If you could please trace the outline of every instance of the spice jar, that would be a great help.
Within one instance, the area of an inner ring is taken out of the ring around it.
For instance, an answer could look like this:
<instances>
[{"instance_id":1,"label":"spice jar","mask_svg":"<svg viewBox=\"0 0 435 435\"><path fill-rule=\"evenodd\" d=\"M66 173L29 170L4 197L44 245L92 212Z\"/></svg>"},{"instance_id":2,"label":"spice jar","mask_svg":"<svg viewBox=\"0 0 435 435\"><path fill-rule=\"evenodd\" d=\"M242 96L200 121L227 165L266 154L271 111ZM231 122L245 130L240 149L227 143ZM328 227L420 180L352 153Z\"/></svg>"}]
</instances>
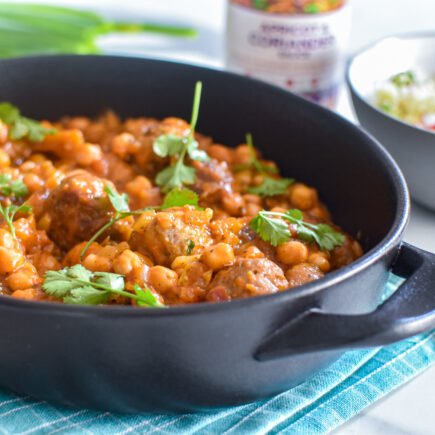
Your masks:
<instances>
[{"instance_id":1,"label":"spice jar","mask_svg":"<svg viewBox=\"0 0 435 435\"><path fill-rule=\"evenodd\" d=\"M338 87L342 79L346 46L350 27L350 8L345 0L229 0L227 13L226 52L227 67L231 70L270 82L331 108L335 107Z\"/></svg>"}]
</instances>

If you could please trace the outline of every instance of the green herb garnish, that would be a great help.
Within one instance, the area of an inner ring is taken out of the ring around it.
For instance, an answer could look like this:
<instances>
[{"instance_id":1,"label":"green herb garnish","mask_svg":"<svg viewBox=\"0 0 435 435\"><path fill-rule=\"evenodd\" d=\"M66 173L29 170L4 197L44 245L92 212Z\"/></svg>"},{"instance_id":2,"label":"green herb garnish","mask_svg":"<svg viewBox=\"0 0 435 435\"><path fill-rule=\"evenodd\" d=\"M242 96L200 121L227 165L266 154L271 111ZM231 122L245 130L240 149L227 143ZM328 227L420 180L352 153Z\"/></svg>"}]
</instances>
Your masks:
<instances>
[{"instance_id":1,"label":"green herb garnish","mask_svg":"<svg viewBox=\"0 0 435 435\"><path fill-rule=\"evenodd\" d=\"M249 225L263 240L269 242L275 247L291 239L291 233L288 226L285 221L289 222L296 225L296 232L299 239L309 242L315 242L323 250L332 250L336 247L343 245L345 239L344 235L336 231L327 224L313 224L304 221L302 212L295 208L284 213L265 211L260 211L256 217L250 221Z\"/></svg>"},{"instance_id":2,"label":"green herb garnish","mask_svg":"<svg viewBox=\"0 0 435 435\"><path fill-rule=\"evenodd\" d=\"M38 122L29 118L22 116L18 108L15 106L7 102L2 102L0 105L0 119L9 126L9 139L16 140L26 138L34 142L41 142L45 137L47 135L56 133L56 129L52 128L47 128Z\"/></svg>"},{"instance_id":3,"label":"green herb garnish","mask_svg":"<svg viewBox=\"0 0 435 435\"><path fill-rule=\"evenodd\" d=\"M73 8L39 4L26 4L6 3L0 2L0 41L8 41L0 45L0 57L11 57L35 54L44 54L73 53L81 54L100 53L101 49L98 45L98 37L113 32L131 33L148 32L160 34L172 37L193 37L197 35L197 31L189 27L183 27L154 23L127 23L109 22L96 13Z\"/></svg>"},{"instance_id":4,"label":"green herb garnish","mask_svg":"<svg viewBox=\"0 0 435 435\"><path fill-rule=\"evenodd\" d=\"M205 151L199 149L198 143L194 138L194 134L198 118L202 88L202 82L196 82L193 105L189 134L187 137L172 134L162 135L157 138L153 145L153 150L155 154L161 157L178 157L175 163L167 167L157 174L155 181L161 187L164 192L187 185L193 184L195 180L195 169L185 165L184 161L187 154L191 160L203 162L210 160Z\"/></svg>"},{"instance_id":5,"label":"green herb garnish","mask_svg":"<svg viewBox=\"0 0 435 435\"><path fill-rule=\"evenodd\" d=\"M16 239L16 234L15 229L13 225L13 220L17 212L18 213L28 213L32 210L31 206L24 204L17 206L12 204L5 207L0 203L0 216L2 216L8 226L13 238Z\"/></svg>"},{"instance_id":6,"label":"green herb garnish","mask_svg":"<svg viewBox=\"0 0 435 435\"><path fill-rule=\"evenodd\" d=\"M294 183L294 179L284 178L276 179L266 176L263 181L259 186L252 187L248 189L248 192L262 196L268 196L268 197L272 196L281 195L286 193L287 189L290 185Z\"/></svg>"},{"instance_id":7,"label":"green herb garnish","mask_svg":"<svg viewBox=\"0 0 435 435\"><path fill-rule=\"evenodd\" d=\"M258 186L252 187L248 189L248 193L253 193L262 196L275 196L284 194L289 186L294 183L294 179L286 178L273 178L268 175L268 173L277 174L277 170L275 167L266 165L259 161L256 154L251 133L246 133L246 142L250 151L250 162L245 165L239 165L235 170L254 168L258 172L264 176L263 182Z\"/></svg>"},{"instance_id":8,"label":"green herb garnish","mask_svg":"<svg viewBox=\"0 0 435 435\"><path fill-rule=\"evenodd\" d=\"M156 307L165 306L159 302L149 288L142 289L137 285L134 286L135 294L125 291L124 275L104 272L91 272L80 264L57 271L47 271L44 276L44 281L42 288L44 292L59 299L68 304L89 305L97 305L107 302L111 295L115 294L136 300L137 304L141 306Z\"/></svg>"},{"instance_id":9,"label":"green herb garnish","mask_svg":"<svg viewBox=\"0 0 435 435\"><path fill-rule=\"evenodd\" d=\"M181 188L175 188L166 194L163 203L160 208L162 209L167 209L173 207L181 207L185 205L192 205L199 209L199 198L197 194L193 191L189 189L185 188L179 189Z\"/></svg>"},{"instance_id":10,"label":"green herb garnish","mask_svg":"<svg viewBox=\"0 0 435 435\"><path fill-rule=\"evenodd\" d=\"M152 208L130 211L128 204L128 195L124 193L125 194L120 194L115 191L110 187L106 186L104 190L107 194L110 202L115 210L115 213L112 219L111 219L96 232L87 243L83 249L80 254L80 258L84 258L83 257L93 242L95 242L104 232L118 221L124 218L134 215L140 214Z\"/></svg>"},{"instance_id":11,"label":"green herb garnish","mask_svg":"<svg viewBox=\"0 0 435 435\"><path fill-rule=\"evenodd\" d=\"M17 198L26 196L28 193L28 189L22 180L12 180L10 174L0 174L0 191L2 195L9 196L13 196Z\"/></svg>"},{"instance_id":12,"label":"green herb garnish","mask_svg":"<svg viewBox=\"0 0 435 435\"><path fill-rule=\"evenodd\" d=\"M191 255L195 247L195 244L193 240L189 239L187 241L187 255Z\"/></svg>"},{"instance_id":13,"label":"green herb garnish","mask_svg":"<svg viewBox=\"0 0 435 435\"><path fill-rule=\"evenodd\" d=\"M316 14L321 12L321 11L318 5L317 5L313 3L309 3L311 4L306 4L303 9L305 13L310 14Z\"/></svg>"},{"instance_id":14,"label":"green herb garnish","mask_svg":"<svg viewBox=\"0 0 435 435\"><path fill-rule=\"evenodd\" d=\"M267 8L268 6L268 0L252 0L252 6L257 9L263 10Z\"/></svg>"},{"instance_id":15,"label":"green herb garnish","mask_svg":"<svg viewBox=\"0 0 435 435\"><path fill-rule=\"evenodd\" d=\"M147 287L143 290L139 285L135 284L134 284L133 288L135 292L137 297L136 301L139 306L156 307L166 307L162 303L158 301L158 300L152 291Z\"/></svg>"},{"instance_id":16,"label":"green herb garnish","mask_svg":"<svg viewBox=\"0 0 435 435\"><path fill-rule=\"evenodd\" d=\"M409 71L402 72L395 75L391 77L390 81L395 85L398 87L406 87L411 85L415 83L416 81L415 75L412 70L407 70Z\"/></svg>"}]
</instances>

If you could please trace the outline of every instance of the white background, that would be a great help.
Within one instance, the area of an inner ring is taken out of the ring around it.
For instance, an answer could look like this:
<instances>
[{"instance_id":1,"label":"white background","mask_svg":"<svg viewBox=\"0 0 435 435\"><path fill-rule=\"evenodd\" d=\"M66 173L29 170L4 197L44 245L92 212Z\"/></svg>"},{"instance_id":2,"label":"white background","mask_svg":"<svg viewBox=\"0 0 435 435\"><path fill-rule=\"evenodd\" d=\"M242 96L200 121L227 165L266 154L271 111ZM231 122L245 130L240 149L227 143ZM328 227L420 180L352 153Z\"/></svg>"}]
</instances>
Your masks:
<instances>
[{"instance_id":1,"label":"white background","mask_svg":"<svg viewBox=\"0 0 435 435\"><path fill-rule=\"evenodd\" d=\"M102 44L106 51L173 59L222 67L225 12L225 0L44 0L44 3L63 4L97 10L111 19L122 19L192 25L200 30L200 36L196 40L188 41L150 36L119 37L115 36L105 37ZM337 434L359 434L363 435L378 434L389 435L418 434L435 434L435 367L373 406L361 415L336 431ZM353 6L353 22L349 53L385 35L393 33L426 30L435 31L435 0L350 0ZM435 214L413 205L412 218L406 237L408 241L431 251L435 251ZM343 88L338 109L340 113L350 119L355 121L346 92ZM15 0L23 2L28 2L36 0Z\"/></svg>"}]
</instances>

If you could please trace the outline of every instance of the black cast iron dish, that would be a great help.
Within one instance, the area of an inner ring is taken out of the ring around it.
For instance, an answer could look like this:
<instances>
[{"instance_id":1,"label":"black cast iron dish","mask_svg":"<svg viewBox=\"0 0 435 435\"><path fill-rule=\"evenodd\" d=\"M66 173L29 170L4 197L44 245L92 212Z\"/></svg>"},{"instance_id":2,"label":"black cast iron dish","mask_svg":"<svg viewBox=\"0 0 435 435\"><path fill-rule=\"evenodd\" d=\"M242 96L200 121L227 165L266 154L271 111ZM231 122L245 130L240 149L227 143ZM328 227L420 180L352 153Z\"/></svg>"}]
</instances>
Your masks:
<instances>
[{"instance_id":1,"label":"black cast iron dish","mask_svg":"<svg viewBox=\"0 0 435 435\"><path fill-rule=\"evenodd\" d=\"M242 141L246 131L251 131L267 157L278 162L284 175L303 180L317 188L339 224L352 234L360 233L366 254L356 262L314 283L279 294L227 303L201 304L164 309L136 309L129 307L81 307L22 301L0 296L0 385L21 393L74 406L99 408L126 412L197 409L247 402L273 395L297 384L337 359L346 349L380 345L401 339L435 327L435 256L400 242L409 214L407 189L397 166L380 145L356 127L330 112L274 87L234 75L185 65L129 58L62 56L0 61L0 98L18 105L26 115L38 118L57 118L65 114L95 115L109 106L124 116L189 117L192 90L196 79L205 83L198 130L226 144L236 144ZM408 279L389 301L376 310L387 275L391 268Z\"/></svg>"}]
</instances>

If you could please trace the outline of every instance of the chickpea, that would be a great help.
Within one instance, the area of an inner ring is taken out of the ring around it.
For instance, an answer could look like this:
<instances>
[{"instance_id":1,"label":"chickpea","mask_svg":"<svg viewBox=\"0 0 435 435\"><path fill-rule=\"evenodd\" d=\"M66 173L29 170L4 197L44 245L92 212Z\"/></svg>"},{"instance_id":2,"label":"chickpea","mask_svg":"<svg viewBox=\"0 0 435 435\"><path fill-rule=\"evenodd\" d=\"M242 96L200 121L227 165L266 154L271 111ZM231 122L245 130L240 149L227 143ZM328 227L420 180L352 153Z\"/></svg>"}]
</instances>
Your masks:
<instances>
[{"instance_id":1,"label":"chickpea","mask_svg":"<svg viewBox=\"0 0 435 435\"><path fill-rule=\"evenodd\" d=\"M243 197L245 203L252 203L260 205L262 204L262 199L259 195L255 194L244 194Z\"/></svg>"},{"instance_id":2,"label":"chickpea","mask_svg":"<svg viewBox=\"0 0 435 435\"><path fill-rule=\"evenodd\" d=\"M187 268L190 264L199 259L199 255L192 255L188 256L177 256L173 261L170 267L174 270L182 270Z\"/></svg>"},{"instance_id":3,"label":"chickpea","mask_svg":"<svg viewBox=\"0 0 435 435\"><path fill-rule=\"evenodd\" d=\"M38 284L39 280L39 276L34 266L30 263L25 263L22 267L15 272L11 273L7 278L6 283L12 291L19 290L24 290Z\"/></svg>"},{"instance_id":4,"label":"chickpea","mask_svg":"<svg viewBox=\"0 0 435 435\"><path fill-rule=\"evenodd\" d=\"M168 268L161 266L154 266L149 269L148 281L151 286L159 292L166 293L176 285L178 280L178 276L176 272Z\"/></svg>"},{"instance_id":5,"label":"chickpea","mask_svg":"<svg viewBox=\"0 0 435 435\"><path fill-rule=\"evenodd\" d=\"M231 164L233 159L233 151L230 149L224 146L216 144L209 146L206 152L210 155L209 156L217 160L221 161L225 161L229 164Z\"/></svg>"},{"instance_id":6,"label":"chickpea","mask_svg":"<svg viewBox=\"0 0 435 435\"><path fill-rule=\"evenodd\" d=\"M308 262L318 267L321 271L325 273L329 271L331 268L331 266L325 254L321 252L317 252L310 255L308 259Z\"/></svg>"},{"instance_id":7,"label":"chickpea","mask_svg":"<svg viewBox=\"0 0 435 435\"><path fill-rule=\"evenodd\" d=\"M235 150L234 163L239 164L246 164L250 162L251 160L251 151L248 145L239 145Z\"/></svg>"},{"instance_id":8,"label":"chickpea","mask_svg":"<svg viewBox=\"0 0 435 435\"><path fill-rule=\"evenodd\" d=\"M231 215L238 215L240 214L242 210L244 205L244 201L241 195L237 193L233 193L231 194L225 195L222 199L222 203L226 211Z\"/></svg>"},{"instance_id":9,"label":"chickpea","mask_svg":"<svg viewBox=\"0 0 435 435\"><path fill-rule=\"evenodd\" d=\"M29 300L36 300L41 299L41 292L34 288L25 288L27 289L22 289L14 291L11 295L13 297L18 299Z\"/></svg>"},{"instance_id":10,"label":"chickpea","mask_svg":"<svg viewBox=\"0 0 435 435\"><path fill-rule=\"evenodd\" d=\"M316 190L305 185L301 183L296 183L291 189L289 198L293 205L297 208L304 211L312 208L318 203L318 198Z\"/></svg>"},{"instance_id":11,"label":"chickpea","mask_svg":"<svg viewBox=\"0 0 435 435\"><path fill-rule=\"evenodd\" d=\"M88 144L84 144L75 154L76 161L81 165L85 166L90 165L94 162L102 159L102 153L101 149L98 145Z\"/></svg>"},{"instance_id":12,"label":"chickpea","mask_svg":"<svg viewBox=\"0 0 435 435\"><path fill-rule=\"evenodd\" d=\"M320 278L324 275L317 267L308 263L300 263L290 268L285 274L288 281L290 287L294 287L308 283Z\"/></svg>"},{"instance_id":13,"label":"chickpea","mask_svg":"<svg viewBox=\"0 0 435 435\"><path fill-rule=\"evenodd\" d=\"M19 252L4 247L0 247L0 274L5 274L10 273L17 269L21 265L25 262L23 255Z\"/></svg>"},{"instance_id":14,"label":"chickpea","mask_svg":"<svg viewBox=\"0 0 435 435\"><path fill-rule=\"evenodd\" d=\"M235 179L238 184L244 188L241 190L245 190L247 186L251 185L252 179L252 174L250 170L242 170L244 171L237 172L234 176Z\"/></svg>"},{"instance_id":15,"label":"chickpea","mask_svg":"<svg viewBox=\"0 0 435 435\"><path fill-rule=\"evenodd\" d=\"M356 259L362 256L363 255L363 251L361 246L359 242L355 240L352 244L352 251Z\"/></svg>"},{"instance_id":16,"label":"chickpea","mask_svg":"<svg viewBox=\"0 0 435 435\"><path fill-rule=\"evenodd\" d=\"M114 154L118 155L122 158L126 156L131 153L135 153L140 147L140 143L136 141L135 137L130 133L125 132L118 135L113 138L111 144L111 148Z\"/></svg>"},{"instance_id":17,"label":"chickpea","mask_svg":"<svg viewBox=\"0 0 435 435\"><path fill-rule=\"evenodd\" d=\"M277 247L277 257L279 261L287 265L295 265L306 261L308 257L308 250L305 244L299 241L292 240L281 244Z\"/></svg>"},{"instance_id":18,"label":"chickpea","mask_svg":"<svg viewBox=\"0 0 435 435\"><path fill-rule=\"evenodd\" d=\"M127 275L132 272L134 268L138 268L142 266L145 262L143 258L134 252L129 249L125 249L121 254L117 256L113 262L113 268L116 273L124 275Z\"/></svg>"},{"instance_id":19,"label":"chickpea","mask_svg":"<svg viewBox=\"0 0 435 435\"><path fill-rule=\"evenodd\" d=\"M243 213L247 216L255 216L259 213L258 212L262 210L263 208L262 206L254 203L247 203L245 209L245 213Z\"/></svg>"},{"instance_id":20,"label":"chickpea","mask_svg":"<svg viewBox=\"0 0 435 435\"><path fill-rule=\"evenodd\" d=\"M0 229L0 246L11 249L14 247L14 240L10 232L5 229Z\"/></svg>"},{"instance_id":21,"label":"chickpea","mask_svg":"<svg viewBox=\"0 0 435 435\"><path fill-rule=\"evenodd\" d=\"M211 270L219 270L234 263L235 258L233 248L229 244L225 243L219 243L217 244L206 249L206 250L201 256L201 261L208 266Z\"/></svg>"},{"instance_id":22,"label":"chickpea","mask_svg":"<svg viewBox=\"0 0 435 435\"><path fill-rule=\"evenodd\" d=\"M87 255L85 259L83 261L83 266L92 271L110 272L111 268L111 260L107 257L91 253L91 254Z\"/></svg>"},{"instance_id":23,"label":"chickpea","mask_svg":"<svg viewBox=\"0 0 435 435\"><path fill-rule=\"evenodd\" d=\"M9 167L10 165L10 158L8 154L3 150L0 150L0 167L2 168Z\"/></svg>"},{"instance_id":24,"label":"chickpea","mask_svg":"<svg viewBox=\"0 0 435 435\"><path fill-rule=\"evenodd\" d=\"M37 175L33 173L29 173L24 175L23 180L26 185L31 192L34 192L38 190L45 185L42 179Z\"/></svg>"}]
</instances>

